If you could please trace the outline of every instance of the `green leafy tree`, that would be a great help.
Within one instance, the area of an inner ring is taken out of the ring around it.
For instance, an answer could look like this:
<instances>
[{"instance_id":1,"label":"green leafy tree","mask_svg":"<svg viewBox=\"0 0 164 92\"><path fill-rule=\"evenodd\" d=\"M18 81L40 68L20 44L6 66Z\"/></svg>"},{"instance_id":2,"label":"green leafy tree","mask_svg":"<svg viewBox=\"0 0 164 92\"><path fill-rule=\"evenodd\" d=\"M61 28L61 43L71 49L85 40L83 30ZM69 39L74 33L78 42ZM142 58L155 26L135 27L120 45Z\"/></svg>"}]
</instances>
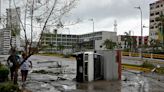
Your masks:
<instances>
[{"instance_id":1,"label":"green leafy tree","mask_svg":"<svg viewBox=\"0 0 164 92\"><path fill-rule=\"evenodd\" d=\"M156 21L160 21L159 25L158 25L160 33L161 33L162 37L162 47L164 47L164 16L162 12L159 17L156 18Z\"/></svg>"},{"instance_id":2,"label":"green leafy tree","mask_svg":"<svg viewBox=\"0 0 164 92\"><path fill-rule=\"evenodd\" d=\"M152 52L156 52L158 49L160 42L159 40L151 39L149 43L150 43L150 46L149 46L152 50Z\"/></svg>"},{"instance_id":3,"label":"green leafy tree","mask_svg":"<svg viewBox=\"0 0 164 92\"><path fill-rule=\"evenodd\" d=\"M113 40L107 39L106 39L103 44L104 45L106 49L114 49L116 45L116 42L111 41Z\"/></svg>"},{"instance_id":4,"label":"green leafy tree","mask_svg":"<svg viewBox=\"0 0 164 92\"><path fill-rule=\"evenodd\" d=\"M51 49L51 53L52 53L52 49L54 45L51 43L49 45Z\"/></svg>"},{"instance_id":5,"label":"green leafy tree","mask_svg":"<svg viewBox=\"0 0 164 92\"><path fill-rule=\"evenodd\" d=\"M60 44L59 43L58 48L63 54L63 50L65 49L64 45Z\"/></svg>"}]
</instances>

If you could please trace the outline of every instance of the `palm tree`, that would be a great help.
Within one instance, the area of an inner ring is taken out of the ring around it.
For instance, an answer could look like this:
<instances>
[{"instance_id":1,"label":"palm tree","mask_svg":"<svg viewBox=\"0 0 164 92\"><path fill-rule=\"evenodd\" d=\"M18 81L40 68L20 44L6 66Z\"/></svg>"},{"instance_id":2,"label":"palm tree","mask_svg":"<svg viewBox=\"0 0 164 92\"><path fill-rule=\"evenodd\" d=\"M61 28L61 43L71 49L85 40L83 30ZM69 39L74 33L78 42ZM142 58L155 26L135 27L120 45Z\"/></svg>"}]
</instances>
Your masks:
<instances>
[{"instance_id":1,"label":"palm tree","mask_svg":"<svg viewBox=\"0 0 164 92\"><path fill-rule=\"evenodd\" d=\"M54 45L51 43L49 45L51 48L51 52L50 50L51 54L53 51L52 49Z\"/></svg>"},{"instance_id":2,"label":"palm tree","mask_svg":"<svg viewBox=\"0 0 164 92\"><path fill-rule=\"evenodd\" d=\"M114 49L116 45L116 43L109 39L106 39L103 44L104 45L106 49Z\"/></svg>"},{"instance_id":3,"label":"palm tree","mask_svg":"<svg viewBox=\"0 0 164 92\"><path fill-rule=\"evenodd\" d=\"M125 35L124 39L125 43L125 48L127 48L131 49L132 47L132 38L131 38L129 33L127 32L124 33Z\"/></svg>"},{"instance_id":4,"label":"palm tree","mask_svg":"<svg viewBox=\"0 0 164 92\"><path fill-rule=\"evenodd\" d=\"M159 42L160 44L159 40L151 39L150 42L150 46L148 47L151 47L153 52L156 52L154 51L158 50Z\"/></svg>"},{"instance_id":5,"label":"palm tree","mask_svg":"<svg viewBox=\"0 0 164 92\"><path fill-rule=\"evenodd\" d=\"M65 49L64 45L60 44L58 46L59 49L62 53L63 55L63 50Z\"/></svg>"}]
</instances>

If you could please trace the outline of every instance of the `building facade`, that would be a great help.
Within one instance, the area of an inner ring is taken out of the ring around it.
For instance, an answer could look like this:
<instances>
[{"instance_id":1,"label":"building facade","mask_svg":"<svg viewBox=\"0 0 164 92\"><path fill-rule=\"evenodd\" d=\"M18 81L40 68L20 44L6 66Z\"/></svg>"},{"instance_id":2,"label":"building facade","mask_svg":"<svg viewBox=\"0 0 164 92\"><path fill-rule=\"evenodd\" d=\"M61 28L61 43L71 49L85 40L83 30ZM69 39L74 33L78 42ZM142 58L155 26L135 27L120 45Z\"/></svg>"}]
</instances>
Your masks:
<instances>
[{"instance_id":1,"label":"building facade","mask_svg":"<svg viewBox=\"0 0 164 92\"><path fill-rule=\"evenodd\" d=\"M79 43L82 48L83 46L85 50L85 48L99 50L105 49L105 46L104 48L103 44L106 39L109 39L113 41L114 42L118 41L117 40L117 36L116 32L102 31L98 31L100 32L95 32L79 35L79 39L80 39Z\"/></svg>"},{"instance_id":2,"label":"building facade","mask_svg":"<svg viewBox=\"0 0 164 92\"><path fill-rule=\"evenodd\" d=\"M11 47L11 45L17 49L18 51L20 48L20 18L19 20L20 16L20 9L18 6L17 8L11 9L6 9L6 13L7 15L6 20L7 20L6 24L6 28L0 29L0 54L9 54L9 51Z\"/></svg>"},{"instance_id":3,"label":"building facade","mask_svg":"<svg viewBox=\"0 0 164 92\"><path fill-rule=\"evenodd\" d=\"M15 7L17 8L7 9L6 8L7 20L6 27L8 28L12 28L15 27L13 28L17 27L15 28L20 29L20 16L21 16L20 12L21 14L20 7Z\"/></svg>"},{"instance_id":4,"label":"building facade","mask_svg":"<svg viewBox=\"0 0 164 92\"><path fill-rule=\"evenodd\" d=\"M149 40L153 39L158 40L162 43L163 43L164 37L164 30L162 30L161 20L160 22L158 18L161 17L159 16L163 14L164 16L164 0L157 0L159 1L155 1L155 2L150 4L150 29L149 36Z\"/></svg>"},{"instance_id":5,"label":"building facade","mask_svg":"<svg viewBox=\"0 0 164 92\"><path fill-rule=\"evenodd\" d=\"M115 42L117 41L117 39L116 32L102 31L98 31L100 32L89 33L80 35L64 34L57 34L57 32L55 33L44 33L43 37L42 38L42 42L43 46L45 46L49 47L48 49L50 50L58 48L59 49L61 45L62 47L63 45L64 49L69 49L81 51L84 50L93 50L93 49L97 50L104 49L104 47L101 47L103 43L106 39L110 39Z\"/></svg>"},{"instance_id":6,"label":"building facade","mask_svg":"<svg viewBox=\"0 0 164 92\"><path fill-rule=\"evenodd\" d=\"M0 29L0 36L1 34L0 39L0 54L9 54L9 51L11 47L10 46L11 32L10 30L6 29Z\"/></svg>"},{"instance_id":7,"label":"building facade","mask_svg":"<svg viewBox=\"0 0 164 92\"><path fill-rule=\"evenodd\" d=\"M78 42L78 35L74 35L64 34L48 33L44 33L42 39L42 45L46 47L45 51L46 49L46 51L50 51L58 49L58 50L61 49L62 49L62 47L66 49L72 49L74 45L75 46Z\"/></svg>"}]
</instances>

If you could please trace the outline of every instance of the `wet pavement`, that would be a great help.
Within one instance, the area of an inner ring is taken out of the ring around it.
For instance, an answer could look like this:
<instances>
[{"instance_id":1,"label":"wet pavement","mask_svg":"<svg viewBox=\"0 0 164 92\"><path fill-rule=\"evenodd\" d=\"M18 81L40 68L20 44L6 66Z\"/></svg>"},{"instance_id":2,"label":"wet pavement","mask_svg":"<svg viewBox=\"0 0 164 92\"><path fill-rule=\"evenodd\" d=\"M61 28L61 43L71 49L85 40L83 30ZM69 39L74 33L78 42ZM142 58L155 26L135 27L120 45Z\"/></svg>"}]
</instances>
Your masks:
<instances>
[{"instance_id":1,"label":"wet pavement","mask_svg":"<svg viewBox=\"0 0 164 92\"><path fill-rule=\"evenodd\" d=\"M164 92L164 76L150 73L149 74L145 74L135 71L123 70L122 75L122 80L120 81L101 81L103 80L87 83L78 83L75 81L76 71L76 63L75 59L69 59L56 57L42 56L33 56L29 59L31 59L33 63L33 67L30 72L26 83L24 87L24 88L30 90L27 92ZM21 82L18 83L21 85ZM20 81L20 76L19 79Z\"/></svg>"}]
</instances>

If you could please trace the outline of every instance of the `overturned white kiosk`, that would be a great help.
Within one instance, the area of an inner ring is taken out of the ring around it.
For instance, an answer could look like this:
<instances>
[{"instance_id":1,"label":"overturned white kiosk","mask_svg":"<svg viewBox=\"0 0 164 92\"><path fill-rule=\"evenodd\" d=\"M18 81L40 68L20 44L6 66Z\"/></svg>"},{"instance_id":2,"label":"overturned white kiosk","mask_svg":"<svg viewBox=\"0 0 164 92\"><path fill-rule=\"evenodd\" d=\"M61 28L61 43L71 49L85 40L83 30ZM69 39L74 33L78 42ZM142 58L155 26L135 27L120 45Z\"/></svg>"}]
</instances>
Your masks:
<instances>
[{"instance_id":1,"label":"overturned white kiosk","mask_svg":"<svg viewBox=\"0 0 164 92\"><path fill-rule=\"evenodd\" d=\"M106 50L100 50L102 51L90 52L81 52L76 54L77 65L77 69L76 78L77 82L90 82L96 80L120 80L121 78L121 52L118 50L114 51Z\"/></svg>"}]
</instances>

